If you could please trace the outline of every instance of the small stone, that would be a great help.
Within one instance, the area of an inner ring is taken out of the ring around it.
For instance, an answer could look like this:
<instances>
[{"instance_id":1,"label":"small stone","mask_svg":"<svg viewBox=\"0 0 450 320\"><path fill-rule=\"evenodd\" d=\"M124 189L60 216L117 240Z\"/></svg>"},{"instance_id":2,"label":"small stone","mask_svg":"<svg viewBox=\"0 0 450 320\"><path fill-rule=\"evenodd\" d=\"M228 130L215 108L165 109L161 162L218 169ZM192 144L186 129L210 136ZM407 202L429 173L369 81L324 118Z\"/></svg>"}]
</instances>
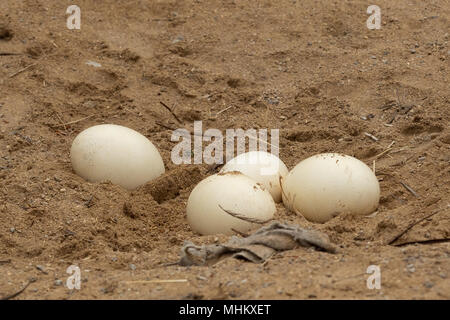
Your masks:
<instances>
[{"instance_id":1,"label":"small stone","mask_svg":"<svg viewBox=\"0 0 450 320\"><path fill-rule=\"evenodd\" d=\"M90 60L86 62L86 65L92 66L98 68L102 66L100 63L94 61L90 61Z\"/></svg>"},{"instance_id":2,"label":"small stone","mask_svg":"<svg viewBox=\"0 0 450 320\"><path fill-rule=\"evenodd\" d=\"M408 264L406 268L408 269L406 270L412 273L416 272L415 271L415 268L413 264Z\"/></svg>"},{"instance_id":3,"label":"small stone","mask_svg":"<svg viewBox=\"0 0 450 320\"><path fill-rule=\"evenodd\" d=\"M425 287L430 289L430 287L431 289L434 285L435 284L429 281L426 281L425 283L424 281L424 285Z\"/></svg>"},{"instance_id":4,"label":"small stone","mask_svg":"<svg viewBox=\"0 0 450 320\"><path fill-rule=\"evenodd\" d=\"M45 274L49 274L48 273L46 270L44 266L40 265L36 265L36 269L40 271Z\"/></svg>"},{"instance_id":5,"label":"small stone","mask_svg":"<svg viewBox=\"0 0 450 320\"><path fill-rule=\"evenodd\" d=\"M116 257L112 257L111 260L113 262L117 262L118 258Z\"/></svg>"},{"instance_id":6,"label":"small stone","mask_svg":"<svg viewBox=\"0 0 450 320\"><path fill-rule=\"evenodd\" d=\"M184 41L184 37L181 35L179 36L177 36L172 42L172 44L175 44L179 42Z\"/></svg>"},{"instance_id":7,"label":"small stone","mask_svg":"<svg viewBox=\"0 0 450 320\"><path fill-rule=\"evenodd\" d=\"M58 279L54 281L54 285L57 286L61 286L63 283L63 281L59 279Z\"/></svg>"},{"instance_id":8,"label":"small stone","mask_svg":"<svg viewBox=\"0 0 450 320\"><path fill-rule=\"evenodd\" d=\"M10 230L11 233L13 233L17 230L13 227L11 227Z\"/></svg>"},{"instance_id":9,"label":"small stone","mask_svg":"<svg viewBox=\"0 0 450 320\"><path fill-rule=\"evenodd\" d=\"M132 271L136 270L136 266L134 264L130 264L129 266Z\"/></svg>"},{"instance_id":10,"label":"small stone","mask_svg":"<svg viewBox=\"0 0 450 320\"><path fill-rule=\"evenodd\" d=\"M410 53L413 54L417 53L416 52L416 50L414 49L410 49Z\"/></svg>"}]
</instances>

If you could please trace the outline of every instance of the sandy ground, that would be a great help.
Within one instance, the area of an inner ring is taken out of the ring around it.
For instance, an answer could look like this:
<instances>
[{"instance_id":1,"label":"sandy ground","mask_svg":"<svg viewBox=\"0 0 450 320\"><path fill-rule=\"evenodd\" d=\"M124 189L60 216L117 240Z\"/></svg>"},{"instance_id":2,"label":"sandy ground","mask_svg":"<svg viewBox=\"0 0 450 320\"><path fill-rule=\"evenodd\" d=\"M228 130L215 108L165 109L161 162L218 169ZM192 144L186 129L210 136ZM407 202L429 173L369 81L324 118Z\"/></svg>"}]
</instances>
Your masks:
<instances>
[{"instance_id":1,"label":"sandy ground","mask_svg":"<svg viewBox=\"0 0 450 320\"><path fill-rule=\"evenodd\" d=\"M450 137L449 52L450 1L377 1L382 13L382 29L370 31L366 26L368 1L291 1L172 0L150 1L76 0L81 10L81 31L66 28L66 8L75 1L25 0L1 0L0 13L0 297L14 293L33 281L16 299L414 299L450 299ZM229 258L211 267L163 266L177 260L184 239L199 244L228 240L228 236L200 236L190 231L185 212L186 201L195 184L210 174L208 165L175 166L169 156L175 143L170 141L171 128L192 127L194 120L202 120L204 128L280 128L280 156L289 168L310 155L333 151L354 155L372 167L374 160L382 194L377 213L369 217L339 216L324 224L314 224L278 205L277 220L323 231L342 249L335 254L301 248L277 254L263 266ZM165 162L168 182L155 188L151 183L131 193L110 183L87 183L72 171L68 152L75 136L87 127L104 122L125 125L146 135L159 149ZM66 268L73 264L81 268L81 290L66 289ZM366 285L368 265L379 265L381 272L381 290L369 290ZM160 100L172 108L182 125L160 104ZM183 280L185 282L145 282L146 280ZM85 64L88 60L102 64L100 68Z\"/></svg>"}]
</instances>

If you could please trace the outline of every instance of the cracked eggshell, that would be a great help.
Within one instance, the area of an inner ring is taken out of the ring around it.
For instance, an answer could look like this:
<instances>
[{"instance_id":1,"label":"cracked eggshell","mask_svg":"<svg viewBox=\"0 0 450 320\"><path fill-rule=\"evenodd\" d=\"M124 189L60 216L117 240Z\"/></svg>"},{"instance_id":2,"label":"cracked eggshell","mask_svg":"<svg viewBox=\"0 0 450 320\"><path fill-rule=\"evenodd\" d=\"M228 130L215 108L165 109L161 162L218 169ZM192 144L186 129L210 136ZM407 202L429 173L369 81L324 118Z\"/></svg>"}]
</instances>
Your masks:
<instances>
[{"instance_id":1,"label":"cracked eggshell","mask_svg":"<svg viewBox=\"0 0 450 320\"><path fill-rule=\"evenodd\" d=\"M203 235L220 234L225 234L230 235L234 233L232 229L242 232L246 232L258 226L258 224L247 221L249 219L265 222L273 218L276 211L275 203L269 192L263 188L256 182L250 178L238 172L229 172L212 175L203 180L192 190L187 203L187 220L193 231ZM234 214L236 213L243 217L242 219L233 216L223 210L223 209Z\"/></svg>"},{"instance_id":2,"label":"cracked eggshell","mask_svg":"<svg viewBox=\"0 0 450 320\"><path fill-rule=\"evenodd\" d=\"M220 172L225 172L238 171L259 183L270 192L275 202L280 202L282 198L281 193L280 177L283 178L288 174L288 170L285 164L276 156L270 153L262 151L253 151L241 154L232 159L224 165Z\"/></svg>"},{"instance_id":3,"label":"cracked eggshell","mask_svg":"<svg viewBox=\"0 0 450 320\"><path fill-rule=\"evenodd\" d=\"M131 190L159 176L165 172L164 164L160 154L156 147L143 135L129 128L122 126L110 124L104 124L91 127L81 132L73 141L70 153L71 161L74 171L83 178L91 182L110 181L127 189Z\"/></svg>"},{"instance_id":4,"label":"cracked eggshell","mask_svg":"<svg viewBox=\"0 0 450 320\"><path fill-rule=\"evenodd\" d=\"M380 195L380 188L377 178L370 168L363 162L351 156L333 153L326 153L313 156L302 161L296 165L282 181L283 201L286 207L293 211L301 213L305 218L311 221L323 223L342 213L348 213L358 215L367 215L375 211L378 206Z\"/></svg>"}]
</instances>

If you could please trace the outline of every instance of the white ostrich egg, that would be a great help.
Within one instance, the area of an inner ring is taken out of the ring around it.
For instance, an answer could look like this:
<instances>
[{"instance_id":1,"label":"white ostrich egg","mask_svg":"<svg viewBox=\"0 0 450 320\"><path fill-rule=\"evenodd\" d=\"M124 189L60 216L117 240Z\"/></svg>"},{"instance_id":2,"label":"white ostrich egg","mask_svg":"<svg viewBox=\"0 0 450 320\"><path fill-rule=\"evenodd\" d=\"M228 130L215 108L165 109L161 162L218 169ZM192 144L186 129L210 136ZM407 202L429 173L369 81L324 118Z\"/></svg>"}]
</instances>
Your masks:
<instances>
[{"instance_id":1,"label":"white ostrich egg","mask_svg":"<svg viewBox=\"0 0 450 320\"><path fill-rule=\"evenodd\" d=\"M203 235L218 234L233 234L235 230L239 232L246 232L259 225L272 219L276 211L275 203L269 192L252 179L238 172L230 172L226 173L221 173L210 176L200 182L192 191L188 199L187 206L187 220L193 231Z\"/></svg>"},{"instance_id":2,"label":"white ostrich egg","mask_svg":"<svg viewBox=\"0 0 450 320\"><path fill-rule=\"evenodd\" d=\"M227 162L221 170L221 172L225 172L238 171L251 178L262 185L266 189L270 192L275 202L280 202L282 198L281 193L280 177L282 178L287 175L288 171L286 166L277 156L267 152L261 151L253 151L245 153L239 155Z\"/></svg>"},{"instance_id":3,"label":"white ostrich egg","mask_svg":"<svg viewBox=\"0 0 450 320\"><path fill-rule=\"evenodd\" d=\"M159 176L165 172L164 164L160 154L156 147L144 136L136 131L123 126L110 124L103 124L91 127L81 132L73 141L70 153L72 166L75 172L83 178L91 182L99 182L108 180L129 190L134 189Z\"/></svg>"},{"instance_id":4,"label":"white ostrich egg","mask_svg":"<svg viewBox=\"0 0 450 320\"><path fill-rule=\"evenodd\" d=\"M313 156L302 161L295 166L282 181L283 199L285 206L294 211L300 213L307 219L314 222L325 222L342 213L348 213L358 215L367 215L375 211L378 205L380 196L380 189L378 181L374 173L365 163L351 156L334 153L326 153Z\"/></svg>"}]
</instances>

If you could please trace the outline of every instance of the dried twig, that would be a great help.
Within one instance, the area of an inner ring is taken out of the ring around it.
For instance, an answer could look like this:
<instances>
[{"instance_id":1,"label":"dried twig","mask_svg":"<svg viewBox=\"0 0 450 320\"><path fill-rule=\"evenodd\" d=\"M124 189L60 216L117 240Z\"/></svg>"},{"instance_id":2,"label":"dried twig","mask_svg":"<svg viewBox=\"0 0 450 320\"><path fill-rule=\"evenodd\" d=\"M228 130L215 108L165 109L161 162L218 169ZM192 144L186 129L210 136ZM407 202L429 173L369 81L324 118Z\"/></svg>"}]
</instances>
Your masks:
<instances>
[{"instance_id":1,"label":"dried twig","mask_svg":"<svg viewBox=\"0 0 450 320\"><path fill-rule=\"evenodd\" d=\"M160 101L160 104L170 112L177 121L177 122L181 124L182 122L170 107L167 106L164 102Z\"/></svg>"},{"instance_id":2,"label":"dried twig","mask_svg":"<svg viewBox=\"0 0 450 320\"><path fill-rule=\"evenodd\" d=\"M23 72L36 65L36 63L32 64L27 66L28 67L23 68L16 72L10 75L9 78L12 78L17 75Z\"/></svg>"},{"instance_id":3,"label":"dried twig","mask_svg":"<svg viewBox=\"0 0 450 320\"><path fill-rule=\"evenodd\" d=\"M170 126L163 123L159 121L155 121L156 124L166 129L174 131L178 129L175 128Z\"/></svg>"},{"instance_id":4,"label":"dried twig","mask_svg":"<svg viewBox=\"0 0 450 320\"><path fill-rule=\"evenodd\" d=\"M43 274L47 275L48 273L43 266L40 265L36 265L36 269L43 273Z\"/></svg>"},{"instance_id":5,"label":"dried twig","mask_svg":"<svg viewBox=\"0 0 450 320\"><path fill-rule=\"evenodd\" d=\"M28 282L23 288L15 293L8 295L4 297L0 298L0 300L8 300L12 299L16 297L25 291L30 284L36 281L37 280L33 278L28 281Z\"/></svg>"},{"instance_id":6,"label":"dried twig","mask_svg":"<svg viewBox=\"0 0 450 320\"><path fill-rule=\"evenodd\" d=\"M145 280L127 281L123 281L123 283L132 284L138 284L157 283L184 283L189 281L186 279L169 279L167 280Z\"/></svg>"},{"instance_id":7,"label":"dried twig","mask_svg":"<svg viewBox=\"0 0 450 320\"><path fill-rule=\"evenodd\" d=\"M402 236L415 226L425 220L442 211L444 209L439 209L429 214L422 218L421 218L414 222L410 224L403 230L399 233L393 237L388 241L387 242L388 245L391 245Z\"/></svg>"},{"instance_id":8,"label":"dried twig","mask_svg":"<svg viewBox=\"0 0 450 320\"><path fill-rule=\"evenodd\" d=\"M377 159L382 156L386 154L387 153L389 153L392 149L392 147L395 143L395 141L392 141L386 149L382 152L374 156L375 159Z\"/></svg>"},{"instance_id":9,"label":"dried twig","mask_svg":"<svg viewBox=\"0 0 450 320\"><path fill-rule=\"evenodd\" d=\"M55 113L62 126L63 126L65 131L67 131L67 129L66 125L65 125L63 120L59 113L60 112L55 111Z\"/></svg>"},{"instance_id":10,"label":"dried twig","mask_svg":"<svg viewBox=\"0 0 450 320\"><path fill-rule=\"evenodd\" d=\"M69 122L56 125L51 126L54 128L61 127L65 127L69 125L75 124L82 121L86 120L94 116L95 115L89 115L89 116L76 120Z\"/></svg>"},{"instance_id":11,"label":"dried twig","mask_svg":"<svg viewBox=\"0 0 450 320\"><path fill-rule=\"evenodd\" d=\"M411 244L431 244L438 243L449 242L450 240L450 238L438 238L436 239L430 239L416 240L404 242L402 242L398 244L393 244L393 246L403 246Z\"/></svg>"},{"instance_id":12,"label":"dried twig","mask_svg":"<svg viewBox=\"0 0 450 320\"><path fill-rule=\"evenodd\" d=\"M220 208L227 213L232 216L238 219L246 221L251 223L262 224L266 223L274 219L271 219L273 218L266 220L262 220L245 216L239 213L237 213L224 209L220 204L219 206Z\"/></svg>"},{"instance_id":13,"label":"dried twig","mask_svg":"<svg viewBox=\"0 0 450 320\"><path fill-rule=\"evenodd\" d=\"M0 52L0 56L11 56L22 55L22 53L18 53L4 52Z\"/></svg>"},{"instance_id":14,"label":"dried twig","mask_svg":"<svg viewBox=\"0 0 450 320\"><path fill-rule=\"evenodd\" d=\"M219 111L219 112L216 113L216 117L222 113L234 107L234 105L230 106L224 109Z\"/></svg>"},{"instance_id":15,"label":"dried twig","mask_svg":"<svg viewBox=\"0 0 450 320\"><path fill-rule=\"evenodd\" d=\"M249 235L249 234L239 231L233 228L231 228L232 231L243 237L248 237Z\"/></svg>"},{"instance_id":16,"label":"dried twig","mask_svg":"<svg viewBox=\"0 0 450 320\"><path fill-rule=\"evenodd\" d=\"M368 273L361 273L354 275L350 276L337 279L333 280L332 279L332 283L335 283L340 281L347 280L363 276L364 276Z\"/></svg>"},{"instance_id":17,"label":"dried twig","mask_svg":"<svg viewBox=\"0 0 450 320\"><path fill-rule=\"evenodd\" d=\"M416 197L419 197L419 195L409 186L405 183L400 181L400 184L407 190Z\"/></svg>"},{"instance_id":18,"label":"dried twig","mask_svg":"<svg viewBox=\"0 0 450 320\"><path fill-rule=\"evenodd\" d=\"M364 135L365 135L370 138L374 141L376 142L380 140L379 139L373 135L369 133L365 132L364 131Z\"/></svg>"}]
</instances>

